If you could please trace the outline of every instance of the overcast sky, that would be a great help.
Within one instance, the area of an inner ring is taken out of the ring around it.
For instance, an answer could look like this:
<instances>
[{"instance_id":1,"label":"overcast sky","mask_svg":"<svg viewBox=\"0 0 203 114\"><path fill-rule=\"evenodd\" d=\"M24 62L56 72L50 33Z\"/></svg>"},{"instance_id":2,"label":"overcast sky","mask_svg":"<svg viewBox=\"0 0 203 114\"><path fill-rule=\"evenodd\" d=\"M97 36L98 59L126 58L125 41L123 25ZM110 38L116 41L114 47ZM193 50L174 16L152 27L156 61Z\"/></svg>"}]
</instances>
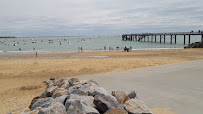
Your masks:
<instances>
[{"instance_id":1,"label":"overcast sky","mask_svg":"<svg viewBox=\"0 0 203 114\"><path fill-rule=\"evenodd\" d=\"M9 36L76 36L109 35L117 35L125 33L131 33L154 32L167 32L199 30L199 29L203 30L203 0L0 0L0 36L8 35Z\"/></svg>"}]
</instances>

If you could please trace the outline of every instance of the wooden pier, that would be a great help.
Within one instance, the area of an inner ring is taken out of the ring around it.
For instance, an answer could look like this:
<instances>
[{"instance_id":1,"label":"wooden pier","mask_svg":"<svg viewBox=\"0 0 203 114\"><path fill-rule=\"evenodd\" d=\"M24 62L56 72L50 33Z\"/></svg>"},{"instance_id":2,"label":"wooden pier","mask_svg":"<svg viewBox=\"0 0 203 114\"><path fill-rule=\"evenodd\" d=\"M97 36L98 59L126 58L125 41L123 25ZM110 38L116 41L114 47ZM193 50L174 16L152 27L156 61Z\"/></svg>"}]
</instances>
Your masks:
<instances>
[{"instance_id":1,"label":"wooden pier","mask_svg":"<svg viewBox=\"0 0 203 114\"><path fill-rule=\"evenodd\" d=\"M191 41L191 36L193 35L197 35L201 36L201 41L203 41L203 31L195 32L191 31L193 32L179 32L163 33L146 33L130 34L123 34L122 36L122 40L125 41L142 41L147 42L145 41L150 42L157 42L158 37L160 39L159 42L162 43L162 42L165 43L166 41L166 37L167 35L170 36L170 44L174 43L173 42L173 38L174 40L175 45L177 41L177 36L181 36L180 35L184 36L184 44L186 44L186 36L188 36L188 42L190 45Z\"/></svg>"}]
</instances>

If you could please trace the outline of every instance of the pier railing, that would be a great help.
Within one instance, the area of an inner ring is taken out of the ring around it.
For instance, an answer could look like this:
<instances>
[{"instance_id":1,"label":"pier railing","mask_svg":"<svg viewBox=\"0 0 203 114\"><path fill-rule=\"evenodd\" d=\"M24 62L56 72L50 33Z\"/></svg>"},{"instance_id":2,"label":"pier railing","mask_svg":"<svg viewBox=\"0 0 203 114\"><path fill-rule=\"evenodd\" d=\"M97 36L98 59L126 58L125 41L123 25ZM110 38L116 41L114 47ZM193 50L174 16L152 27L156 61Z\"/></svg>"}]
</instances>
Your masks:
<instances>
[{"instance_id":1,"label":"pier railing","mask_svg":"<svg viewBox=\"0 0 203 114\"><path fill-rule=\"evenodd\" d=\"M122 34L125 35L203 35L203 31L199 32L176 32L162 33L143 33L129 34Z\"/></svg>"}]
</instances>

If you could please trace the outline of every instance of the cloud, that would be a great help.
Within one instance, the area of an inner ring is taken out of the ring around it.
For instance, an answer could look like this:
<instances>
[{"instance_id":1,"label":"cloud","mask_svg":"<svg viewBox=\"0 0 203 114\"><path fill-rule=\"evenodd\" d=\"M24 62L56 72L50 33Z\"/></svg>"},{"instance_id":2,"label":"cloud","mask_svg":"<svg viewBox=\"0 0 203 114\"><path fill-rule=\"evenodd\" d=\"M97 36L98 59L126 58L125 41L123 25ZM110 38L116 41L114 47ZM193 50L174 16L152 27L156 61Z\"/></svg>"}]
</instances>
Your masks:
<instances>
[{"instance_id":1,"label":"cloud","mask_svg":"<svg viewBox=\"0 0 203 114\"><path fill-rule=\"evenodd\" d=\"M178 31L182 30L189 31L192 29L203 29L203 15L202 17L203 8L201 5L203 2L202 0L158 0L154 1L150 0L95 0L62 0L58 1L54 0L20 0L16 1L10 0L0 0L0 31L2 31L0 35L30 36L36 36L43 35L41 36L56 35L99 35L106 34L110 35L117 34L122 34L128 32L157 32L164 31L162 32Z\"/></svg>"}]
</instances>

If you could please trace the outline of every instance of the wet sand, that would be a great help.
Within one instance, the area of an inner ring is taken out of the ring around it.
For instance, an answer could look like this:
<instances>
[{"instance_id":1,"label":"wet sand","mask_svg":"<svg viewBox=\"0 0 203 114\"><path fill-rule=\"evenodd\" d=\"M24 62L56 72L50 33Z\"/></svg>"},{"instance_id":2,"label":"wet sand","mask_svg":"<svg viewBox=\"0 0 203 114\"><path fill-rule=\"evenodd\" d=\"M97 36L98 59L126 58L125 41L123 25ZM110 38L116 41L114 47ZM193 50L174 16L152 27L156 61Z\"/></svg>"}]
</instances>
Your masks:
<instances>
[{"instance_id":1,"label":"wet sand","mask_svg":"<svg viewBox=\"0 0 203 114\"><path fill-rule=\"evenodd\" d=\"M182 49L178 50L166 50L144 51L122 52L101 52L79 53L57 54L38 55L39 60L38 64L34 54L32 55L0 55L0 58L5 58L0 60L0 103L1 113L9 112L15 109L20 108L27 107L30 103L33 97L41 95L45 88L42 82L52 77L59 78L69 78L74 76L78 76L90 74L95 74L107 72L118 71L133 69L144 67L155 66L167 64L179 63L183 62L196 60L203 59L203 49L187 49L185 50Z\"/></svg>"}]
</instances>

